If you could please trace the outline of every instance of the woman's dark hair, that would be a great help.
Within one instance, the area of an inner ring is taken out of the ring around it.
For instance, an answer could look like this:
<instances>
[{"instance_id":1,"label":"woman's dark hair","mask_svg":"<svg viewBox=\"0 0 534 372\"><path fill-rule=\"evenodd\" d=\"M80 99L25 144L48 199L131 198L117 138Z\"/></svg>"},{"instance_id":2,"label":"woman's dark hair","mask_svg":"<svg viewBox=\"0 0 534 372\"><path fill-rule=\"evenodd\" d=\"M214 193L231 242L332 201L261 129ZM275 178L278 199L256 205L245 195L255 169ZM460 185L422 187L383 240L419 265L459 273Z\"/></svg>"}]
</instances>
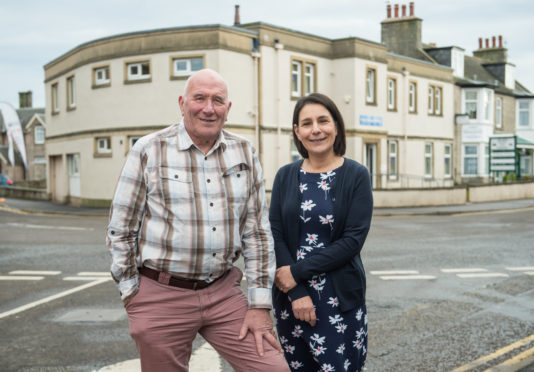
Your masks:
<instances>
[{"instance_id":1,"label":"woman's dark hair","mask_svg":"<svg viewBox=\"0 0 534 372\"><path fill-rule=\"evenodd\" d=\"M333 144L334 153L339 156L344 156L346 149L346 139L344 122L342 116L334 102L330 98L323 94L319 93L313 93L303 97L298 100L293 113L293 124L299 125L298 121L301 110L308 104L319 104L323 106L328 110L334 121L337 128L337 135ZM309 156L308 152L305 148L302 143L297 137L293 129L293 139L297 149L301 156L305 158Z\"/></svg>"}]
</instances>

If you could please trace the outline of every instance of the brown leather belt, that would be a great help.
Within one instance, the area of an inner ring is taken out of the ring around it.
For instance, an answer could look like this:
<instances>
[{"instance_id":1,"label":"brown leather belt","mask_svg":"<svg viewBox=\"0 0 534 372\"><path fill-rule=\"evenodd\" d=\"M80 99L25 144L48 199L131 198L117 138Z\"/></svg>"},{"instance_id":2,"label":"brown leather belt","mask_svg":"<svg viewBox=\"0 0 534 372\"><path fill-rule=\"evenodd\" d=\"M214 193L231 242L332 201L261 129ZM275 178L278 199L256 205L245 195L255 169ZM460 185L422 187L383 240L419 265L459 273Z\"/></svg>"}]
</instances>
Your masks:
<instances>
[{"instance_id":1,"label":"brown leather belt","mask_svg":"<svg viewBox=\"0 0 534 372\"><path fill-rule=\"evenodd\" d=\"M172 286L177 287L194 290L197 290L205 288L212 284L219 279L225 275L223 275L213 281L209 282L198 280L192 280L183 278L179 278L171 275L167 273L158 271L144 266L139 269L139 273L144 276L150 279L160 282L160 283Z\"/></svg>"}]
</instances>

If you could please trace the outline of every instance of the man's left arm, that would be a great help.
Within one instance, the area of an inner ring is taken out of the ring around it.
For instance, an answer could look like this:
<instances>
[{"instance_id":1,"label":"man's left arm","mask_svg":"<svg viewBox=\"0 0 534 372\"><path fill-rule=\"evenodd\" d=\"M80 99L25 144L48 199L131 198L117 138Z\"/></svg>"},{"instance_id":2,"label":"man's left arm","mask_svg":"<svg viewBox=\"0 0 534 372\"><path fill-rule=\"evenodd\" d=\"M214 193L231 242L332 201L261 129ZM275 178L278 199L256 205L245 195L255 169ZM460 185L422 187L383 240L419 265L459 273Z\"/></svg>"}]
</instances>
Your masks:
<instances>
[{"instance_id":1,"label":"man's left arm","mask_svg":"<svg viewBox=\"0 0 534 372\"><path fill-rule=\"evenodd\" d=\"M248 286L248 297L249 307L238 339L243 339L249 330L254 336L256 343L258 354L263 357L263 338L279 351L283 352L275 337L270 312L272 305L272 297L271 290L273 283L276 264L273 240L268 217L268 210L267 206L261 166L257 154L253 150L250 168L252 180L250 193L244 213L246 213L244 229L242 236L243 253L245 264L245 270Z\"/></svg>"}]
</instances>

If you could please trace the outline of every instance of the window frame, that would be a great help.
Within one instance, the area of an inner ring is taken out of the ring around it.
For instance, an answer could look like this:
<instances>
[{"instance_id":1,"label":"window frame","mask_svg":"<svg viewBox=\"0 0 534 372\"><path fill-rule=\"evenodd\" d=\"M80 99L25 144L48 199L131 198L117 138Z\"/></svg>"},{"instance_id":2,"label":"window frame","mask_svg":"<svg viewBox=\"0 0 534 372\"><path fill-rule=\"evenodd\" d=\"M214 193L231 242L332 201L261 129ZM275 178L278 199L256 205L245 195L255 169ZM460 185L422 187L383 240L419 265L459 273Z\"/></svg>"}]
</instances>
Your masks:
<instances>
[{"instance_id":1,"label":"window frame","mask_svg":"<svg viewBox=\"0 0 534 372\"><path fill-rule=\"evenodd\" d=\"M503 121L502 123L503 115L503 101L502 97L496 97L495 102L495 127L499 129L503 127Z\"/></svg>"},{"instance_id":2,"label":"window frame","mask_svg":"<svg viewBox=\"0 0 534 372\"><path fill-rule=\"evenodd\" d=\"M478 106L479 93L478 90L471 89L469 90L464 90L463 95L463 112L467 115L469 120L478 120L479 107ZM475 106L474 117L471 117L471 113L469 112L468 111L468 103L471 104L475 103L474 104ZM468 100L468 95L469 93L474 94L476 98L469 98Z\"/></svg>"},{"instance_id":3,"label":"window frame","mask_svg":"<svg viewBox=\"0 0 534 372\"><path fill-rule=\"evenodd\" d=\"M151 59L142 59L138 60L124 61L124 84L133 84L151 82L152 78L152 70ZM134 66L138 66L141 70L141 74L131 75L130 72L130 67ZM148 65L148 74L142 74L143 65Z\"/></svg>"},{"instance_id":4,"label":"window frame","mask_svg":"<svg viewBox=\"0 0 534 372\"><path fill-rule=\"evenodd\" d=\"M59 82L54 82L56 83L51 84L51 105L52 115L58 114L60 110L59 109Z\"/></svg>"},{"instance_id":5,"label":"window frame","mask_svg":"<svg viewBox=\"0 0 534 372\"><path fill-rule=\"evenodd\" d=\"M444 144L444 178L451 178L452 176L452 144Z\"/></svg>"},{"instance_id":6,"label":"window frame","mask_svg":"<svg viewBox=\"0 0 534 372\"><path fill-rule=\"evenodd\" d=\"M94 144L94 157L111 157L112 155L112 140L111 136L98 136L100 137L95 137ZM108 147L102 147L101 145L101 141L106 141L108 145Z\"/></svg>"},{"instance_id":7,"label":"window frame","mask_svg":"<svg viewBox=\"0 0 534 372\"><path fill-rule=\"evenodd\" d=\"M366 83L365 88L366 86L365 97L365 103L368 105L376 105L377 103L376 95L377 81L377 68L372 66L366 66L366 75L365 79Z\"/></svg>"},{"instance_id":8,"label":"window frame","mask_svg":"<svg viewBox=\"0 0 534 372\"><path fill-rule=\"evenodd\" d=\"M189 78L193 73L202 69L206 67L206 60L204 54L195 54L193 55L176 55L170 56L170 80L185 80ZM187 70L183 71L178 71L175 64L179 61L186 61L187 66ZM202 67L197 70L192 70L192 60L198 60L200 59L202 63Z\"/></svg>"},{"instance_id":9,"label":"window frame","mask_svg":"<svg viewBox=\"0 0 534 372\"><path fill-rule=\"evenodd\" d=\"M478 158L479 151L478 144L474 143L467 143L462 145L462 176L467 177L477 177L479 174L479 156ZM476 172L477 173L466 173L466 161L469 159L473 159L477 162L475 164ZM477 151L476 152L475 154L467 154L466 148L468 147L473 148Z\"/></svg>"},{"instance_id":10,"label":"window frame","mask_svg":"<svg viewBox=\"0 0 534 372\"><path fill-rule=\"evenodd\" d=\"M398 172L398 163L399 165L398 156L398 141L396 140L390 140L388 144L388 178L391 180L398 180L399 173ZM393 152L392 149L391 145L394 145L395 149ZM394 170L392 170L392 164L394 164Z\"/></svg>"},{"instance_id":11,"label":"window frame","mask_svg":"<svg viewBox=\"0 0 534 372\"><path fill-rule=\"evenodd\" d=\"M409 81L408 89L409 87L408 96L408 109L409 113L416 114L417 114L417 81L413 81ZM413 88L413 93L412 90L412 86Z\"/></svg>"},{"instance_id":12,"label":"window frame","mask_svg":"<svg viewBox=\"0 0 534 372\"><path fill-rule=\"evenodd\" d=\"M517 128L529 128L531 125L531 107L532 105L530 100L518 100L517 103ZM527 118L526 124L522 124L522 113L526 113L526 120ZM525 104L528 106L525 108L521 108L521 104Z\"/></svg>"},{"instance_id":13,"label":"window frame","mask_svg":"<svg viewBox=\"0 0 534 372\"><path fill-rule=\"evenodd\" d=\"M93 89L98 88L102 88L111 86L111 70L110 65L101 65L103 66L99 66L93 67L92 72L92 87ZM99 79L98 76L98 72L104 70L106 75L107 73L107 79Z\"/></svg>"},{"instance_id":14,"label":"window frame","mask_svg":"<svg viewBox=\"0 0 534 372\"><path fill-rule=\"evenodd\" d=\"M43 125L39 124L38 124L34 126L34 144L40 145L45 143L45 129Z\"/></svg>"},{"instance_id":15,"label":"window frame","mask_svg":"<svg viewBox=\"0 0 534 372\"><path fill-rule=\"evenodd\" d=\"M291 57L290 62L290 96L291 100L297 100L312 93L317 92L317 61L309 59L305 59L297 57ZM311 67L311 72L308 73L307 68Z\"/></svg>"},{"instance_id":16,"label":"window frame","mask_svg":"<svg viewBox=\"0 0 534 372\"><path fill-rule=\"evenodd\" d=\"M433 153L434 147L432 142L425 142L424 145L424 157L425 161L424 172L424 177L425 179L429 179L433 178L434 167L433 166ZM428 152L427 150L429 147L430 151ZM427 169L427 165L428 167L430 169Z\"/></svg>"},{"instance_id":17,"label":"window frame","mask_svg":"<svg viewBox=\"0 0 534 372\"><path fill-rule=\"evenodd\" d=\"M390 111L397 111L397 79L391 76L387 78L387 110Z\"/></svg>"},{"instance_id":18,"label":"window frame","mask_svg":"<svg viewBox=\"0 0 534 372\"><path fill-rule=\"evenodd\" d=\"M76 97L75 80L75 75L71 75L66 77L66 95L67 111L71 111L75 109L76 109L76 100L75 95Z\"/></svg>"}]
</instances>

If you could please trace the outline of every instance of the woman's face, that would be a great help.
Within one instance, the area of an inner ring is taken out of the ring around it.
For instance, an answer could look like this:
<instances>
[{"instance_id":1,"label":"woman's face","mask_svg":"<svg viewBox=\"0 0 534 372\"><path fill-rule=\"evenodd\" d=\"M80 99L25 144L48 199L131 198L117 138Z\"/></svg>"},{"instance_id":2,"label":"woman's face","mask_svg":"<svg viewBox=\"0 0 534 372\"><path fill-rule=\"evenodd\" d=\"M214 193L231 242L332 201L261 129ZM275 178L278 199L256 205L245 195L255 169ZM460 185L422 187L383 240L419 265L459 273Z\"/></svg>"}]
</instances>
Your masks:
<instances>
[{"instance_id":1,"label":"woman's face","mask_svg":"<svg viewBox=\"0 0 534 372\"><path fill-rule=\"evenodd\" d=\"M304 106L299 113L298 123L294 123L294 130L297 137L301 142L308 153L310 157L317 156L323 156L334 152L334 144L337 134L337 127L329 111L323 105L312 103Z\"/></svg>"}]
</instances>

